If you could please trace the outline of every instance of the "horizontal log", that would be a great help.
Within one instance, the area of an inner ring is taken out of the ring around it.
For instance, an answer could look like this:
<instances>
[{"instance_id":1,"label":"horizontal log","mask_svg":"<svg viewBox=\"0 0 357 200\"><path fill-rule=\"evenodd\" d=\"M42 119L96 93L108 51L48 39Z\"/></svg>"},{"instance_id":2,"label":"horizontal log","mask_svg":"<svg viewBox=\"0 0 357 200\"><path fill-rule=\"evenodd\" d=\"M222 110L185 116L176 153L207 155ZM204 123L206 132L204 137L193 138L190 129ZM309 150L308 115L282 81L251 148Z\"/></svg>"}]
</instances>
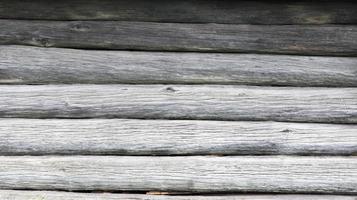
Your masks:
<instances>
[{"instance_id":1,"label":"horizontal log","mask_svg":"<svg viewBox=\"0 0 357 200\"><path fill-rule=\"evenodd\" d=\"M51 154L70 155L98 155L102 154L107 155L280 155L357 155L357 125L341 125L267 122L237 122L186 120L137 120L115 119L87 119L83 120L69 119L56 119L52 120L34 119L0 119L0 155L47 155Z\"/></svg>"},{"instance_id":2,"label":"horizontal log","mask_svg":"<svg viewBox=\"0 0 357 200\"><path fill-rule=\"evenodd\" d=\"M16 2L9 0L2 0L0 6L0 18L17 19L35 19L58 20L113 20L136 21L177 22L202 23L229 23L252 24L326 24L326 23L356 24L357 20L357 16L355 12L357 5L352 0L334 1L326 1L322 0L314 1L309 1L305 0L301 1L258 1L212 0L208 1L204 0L171 0L170 2L163 0L152 0L149 2L145 0L103 0L99 1L91 0L75 0L77 1L64 0L48 4L47 0L28 0Z\"/></svg>"},{"instance_id":3,"label":"horizontal log","mask_svg":"<svg viewBox=\"0 0 357 200\"><path fill-rule=\"evenodd\" d=\"M272 157L255 156L231 157L203 157L199 156L187 157L149 157L131 156L127 157L95 156L62 156L58 157L36 156L2 157L0 159L1 166L0 175L0 189L19 189L85 191L97 190L110 191L165 191L214 193L219 192L254 192L287 193L352 194L357 194L357 159L350 157L284 157L280 156Z\"/></svg>"},{"instance_id":4,"label":"horizontal log","mask_svg":"<svg viewBox=\"0 0 357 200\"><path fill-rule=\"evenodd\" d=\"M119 118L160 119L194 119L217 120L256 120L302 122L349 123L357 123L357 90L353 88L303 88L281 87L266 87L219 85L111 85L39 85L35 86L27 85L1 85L0 90L0 117L10 118Z\"/></svg>"},{"instance_id":5,"label":"horizontal log","mask_svg":"<svg viewBox=\"0 0 357 200\"><path fill-rule=\"evenodd\" d=\"M272 53L318 55L357 55L357 25L323 25L319 26L299 25L274 25L270 26L254 25L205 24L164 23L142 22L88 21L76 21L72 22L62 21L37 21L15 20L0 20L0 44L23 45L29 45L45 47L59 47L93 49L118 49L141 50L178 51L223 52Z\"/></svg>"},{"instance_id":6,"label":"horizontal log","mask_svg":"<svg viewBox=\"0 0 357 200\"><path fill-rule=\"evenodd\" d=\"M287 200L285 199L294 200L355 200L356 196L328 195L287 195L283 194L279 195L242 195L244 194L236 195L206 195L208 196L196 195L192 196L188 195L183 195L181 196L177 195L173 196L165 195L132 194L110 193L79 193L67 192L45 191L30 191L8 190L0 190L0 198L3 200L264 200Z\"/></svg>"},{"instance_id":7,"label":"horizontal log","mask_svg":"<svg viewBox=\"0 0 357 200\"><path fill-rule=\"evenodd\" d=\"M302 86L312 86L357 87L357 58L347 57L332 57L300 56L245 54L188 53L174 53L119 51L78 50L55 48L44 48L20 46L0 46L0 83L7 84L40 84L63 83L67 84L76 83L112 84L117 83L126 83L145 84L158 83L165 84L169 83L180 84L234 84L257 85Z\"/></svg>"}]
</instances>

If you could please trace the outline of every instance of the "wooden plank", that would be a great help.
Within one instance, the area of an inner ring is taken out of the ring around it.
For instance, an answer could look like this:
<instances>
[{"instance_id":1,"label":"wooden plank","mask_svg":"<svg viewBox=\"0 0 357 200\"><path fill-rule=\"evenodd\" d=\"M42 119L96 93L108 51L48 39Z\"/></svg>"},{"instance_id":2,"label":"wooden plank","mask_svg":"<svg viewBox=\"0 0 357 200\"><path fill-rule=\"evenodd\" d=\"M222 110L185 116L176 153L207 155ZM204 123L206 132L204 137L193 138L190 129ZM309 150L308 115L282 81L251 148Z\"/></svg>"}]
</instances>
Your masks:
<instances>
[{"instance_id":1,"label":"wooden plank","mask_svg":"<svg viewBox=\"0 0 357 200\"><path fill-rule=\"evenodd\" d=\"M291 155L357 155L357 125L340 125L301 123L255 122L200 121L196 120L138 120L116 119L87 119L83 120L69 119L56 119L52 120L34 119L0 119L0 155L46 155L53 154L70 155L74 154L79 155L188 155Z\"/></svg>"},{"instance_id":2,"label":"wooden plank","mask_svg":"<svg viewBox=\"0 0 357 200\"><path fill-rule=\"evenodd\" d=\"M174 53L118 51L75 50L71 49L30 47L20 46L1 46L0 51L0 83L7 84L29 84L88 83L101 84L126 83L145 84L158 83L165 84L169 83L182 84L235 84L258 85L301 86L312 86L357 87L357 58L345 57L290 56L278 55L241 54L191 53Z\"/></svg>"},{"instance_id":3,"label":"wooden plank","mask_svg":"<svg viewBox=\"0 0 357 200\"><path fill-rule=\"evenodd\" d=\"M50 4L45 0L27 0L15 2L10 0L2 0L0 6L0 18L19 19L72 20L113 20L136 21L177 22L202 23L229 23L252 24L326 24L326 23L356 24L357 20L356 12L357 8L356 3L350 0L336 1L327 1L321 0L309 1L305 0L295 1L258 1L212 0L208 1L204 0L170 0L170 2L163 0L152 0L149 2L145 0L103 0L99 1L91 0L78 0L74 1L68 0L57 1Z\"/></svg>"},{"instance_id":4,"label":"wooden plank","mask_svg":"<svg viewBox=\"0 0 357 200\"><path fill-rule=\"evenodd\" d=\"M219 85L100 85L39 85L35 86L27 85L1 85L0 90L0 117L39 118L128 118L151 119L194 119L217 120L250 120L304 122L345 123L357 123L357 90L353 88L303 88L281 87L266 87Z\"/></svg>"},{"instance_id":5,"label":"wooden plank","mask_svg":"<svg viewBox=\"0 0 357 200\"><path fill-rule=\"evenodd\" d=\"M270 26L254 25L205 24L164 23L142 22L88 21L76 21L72 22L60 21L37 21L15 20L0 20L0 44L8 44L31 45L45 47L60 47L94 49L118 49L141 50L180 51L227 52L272 53L318 55L357 55L357 25L323 25L319 26L299 25L274 25Z\"/></svg>"},{"instance_id":6,"label":"wooden plank","mask_svg":"<svg viewBox=\"0 0 357 200\"><path fill-rule=\"evenodd\" d=\"M0 161L1 165L0 176L0 189L18 189L88 191L94 190L111 191L165 191L214 193L219 192L255 192L288 193L351 194L357 194L357 160L353 157L293 157L279 156L271 157L267 156L219 157L184 156L168 157L150 157L130 156L126 157L108 156L62 156L58 157L38 156L23 156L17 157L1 156Z\"/></svg>"},{"instance_id":7,"label":"wooden plank","mask_svg":"<svg viewBox=\"0 0 357 200\"><path fill-rule=\"evenodd\" d=\"M356 196L328 195L283 195L285 194L277 195L250 195L244 194L231 195L210 195L206 196L198 195L184 195L180 196L176 195L175 196L161 195L132 194L112 193L79 193L67 192L45 191L30 191L8 190L0 190L0 198L3 200L287 200L285 199L294 200L355 200Z\"/></svg>"}]
</instances>

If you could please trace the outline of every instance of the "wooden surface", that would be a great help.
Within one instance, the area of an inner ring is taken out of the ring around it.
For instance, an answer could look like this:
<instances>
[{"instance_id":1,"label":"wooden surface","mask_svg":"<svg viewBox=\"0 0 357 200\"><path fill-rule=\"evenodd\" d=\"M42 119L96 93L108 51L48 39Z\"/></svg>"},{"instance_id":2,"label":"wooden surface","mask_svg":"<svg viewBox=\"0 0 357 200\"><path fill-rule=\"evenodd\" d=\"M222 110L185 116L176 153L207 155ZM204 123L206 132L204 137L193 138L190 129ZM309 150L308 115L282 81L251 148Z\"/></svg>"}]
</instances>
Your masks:
<instances>
[{"instance_id":1,"label":"wooden surface","mask_svg":"<svg viewBox=\"0 0 357 200\"><path fill-rule=\"evenodd\" d=\"M294 200L355 200L356 196L328 195L249 195L245 194L232 195L234 194L226 195L211 195L207 196L197 195L193 196L187 195L178 196L178 195L173 196L161 195L133 194L124 194L116 193L118 194L102 193L79 193L65 192L43 191L29 191L7 190L0 190L0 198L3 200L287 200L285 199Z\"/></svg>"},{"instance_id":2,"label":"wooden surface","mask_svg":"<svg viewBox=\"0 0 357 200\"><path fill-rule=\"evenodd\" d=\"M103 0L99 1L91 0L65 0L48 3L46 0L26 0L20 1L2 0L0 6L0 18L23 19L75 20L109 20L142 21L174 22L203 23L229 23L252 24L336 24L357 24L357 5L352 0L332 1L315 0L313 1L302 0L298 1L262 1L212 0L208 1L204 0L170 0L169 2L164 0L152 0L149 2L145 0Z\"/></svg>"},{"instance_id":3,"label":"wooden surface","mask_svg":"<svg viewBox=\"0 0 357 200\"><path fill-rule=\"evenodd\" d=\"M324 0L275 1L241 0L69 0L58 1L36 0L12 1L0 0L0 200L108 200L219 199L272 199L309 199L357 199L357 148L357 3L351 0L332 1Z\"/></svg>"},{"instance_id":4,"label":"wooden surface","mask_svg":"<svg viewBox=\"0 0 357 200\"><path fill-rule=\"evenodd\" d=\"M63 83L67 84L78 83L110 84L117 83L128 83L143 84L147 83L202 84L235 84L258 85L301 86L323 86L344 87L357 86L357 58L349 57L334 57L300 56L243 54L195 53L174 53L119 51L112 51L80 50L53 48L46 48L19 46L0 46L0 84L40 84Z\"/></svg>"},{"instance_id":5,"label":"wooden surface","mask_svg":"<svg viewBox=\"0 0 357 200\"><path fill-rule=\"evenodd\" d=\"M277 155L281 154L310 155L357 155L357 139L356 135L357 125L342 125L265 122L232 122L188 120L138 120L116 119L87 119L83 120L69 119L55 119L51 120L31 119L0 119L0 155L46 155L50 154L73 155L190 155Z\"/></svg>"},{"instance_id":6,"label":"wooden surface","mask_svg":"<svg viewBox=\"0 0 357 200\"><path fill-rule=\"evenodd\" d=\"M353 25L324 25L318 26L304 25L286 25L282 26L276 25L267 26L257 25L200 24L168 23L139 22L91 21L77 21L73 22L59 21L37 21L15 20L0 20L0 44L9 44L30 45L46 47L61 47L95 49L117 49L171 51L228 52L267 53L275 53L309 55L357 55L357 26Z\"/></svg>"},{"instance_id":7,"label":"wooden surface","mask_svg":"<svg viewBox=\"0 0 357 200\"><path fill-rule=\"evenodd\" d=\"M206 157L202 156L182 157L156 157L124 156L120 157L104 156L68 156L62 157L32 156L8 157L0 157L1 168L0 173L0 189L25 189L48 190L69 190L74 191L78 190L123 191L166 191L215 193L216 192L266 192L273 193L277 192L288 193L311 193L328 194L332 193L349 194L357 194L357 159L350 157L296 157L276 156L272 157L266 156L253 157L249 156L239 157Z\"/></svg>"},{"instance_id":8,"label":"wooden surface","mask_svg":"<svg viewBox=\"0 0 357 200\"><path fill-rule=\"evenodd\" d=\"M2 85L0 89L0 117L47 118L120 118L161 119L195 119L218 120L257 120L303 122L348 123L357 123L357 90L353 88L306 88L272 87L236 86L208 85L86 85L42 85L36 86L16 85L8 86Z\"/></svg>"}]
</instances>

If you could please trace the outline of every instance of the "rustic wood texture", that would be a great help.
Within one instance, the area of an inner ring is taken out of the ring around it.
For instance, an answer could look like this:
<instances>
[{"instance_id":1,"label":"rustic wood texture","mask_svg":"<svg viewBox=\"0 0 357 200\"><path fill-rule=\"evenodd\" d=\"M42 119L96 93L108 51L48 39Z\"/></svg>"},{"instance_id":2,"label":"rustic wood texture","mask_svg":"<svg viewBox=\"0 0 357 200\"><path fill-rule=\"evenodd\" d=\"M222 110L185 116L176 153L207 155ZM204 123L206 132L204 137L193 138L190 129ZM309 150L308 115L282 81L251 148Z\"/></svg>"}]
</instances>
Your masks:
<instances>
[{"instance_id":1,"label":"rustic wood texture","mask_svg":"<svg viewBox=\"0 0 357 200\"><path fill-rule=\"evenodd\" d=\"M238 122L183 120L138 120L116 119L86 119L82 120L70 119L56 119L52 120L34 119L0 119L0 155L47 155L51 154L74 155L153 155L277 155L281 154L292 155L357 155L357 125L341 125L267 122Z\"/></svg>"},{"instance_id":2,"label":"rustic wood texture","mask_svg":"<svg viewBox=\"0 0 357 200\"><path fill-rule=\"evenodd\" d=\"M303 0L297 1L262 1L212 0L208 1L204 0L170 0L169 2L165 0L153 0L149 1L143 0L103 0L99 1L91 0L65 0L48 3L48 0L25 0L21 1L1 0L0 5L0 18L19 19L36 19L59 20L113 20L136 21L177 22L202 23L228 23L251 24L331 24L357 24L357 4L351 0L335 1L316 0L312 1Z\"/></svg>"},{"instance_id":3,"label":"rustic wood texture","mask_svg":"<svg viewBox=\"0 0 357 200\"><path fill-rule=\"evenodd\" d=\"M0 198L3 200L287 200L285 199L294 200L356 200L356 196L328 195L286 195L282 194L278 195L248 195L240 194L232 195L234 194L226 195L211 195L207 196L197 195L192 196L188 195L184 195L180 196L176 195L175 196L161 195L133 194L123 194L119 193L115 194L105 193L80 193L66 192L44 191L30 191L8 190L0 190Z\"/></svg>"},{"instance_id":4,"label":"rustic wood texture","mask_svg":"<svg viewBox=\"0 0 357 200\"><path fill-rule=\"evenodd\" d=\"M325 86L344 87L357 86L357 58L343 57L290 56L280 55L240 54L196 53L175 53L116 51L79 50L55 48L46 48L19 46L0 46L0 83L7 84L15 84L90 83L100 84L127 83L143 84L152 83L169 83L180 84L184 83L195 84L235 84L258 85L301 86Z\"/></svg>"},{"instance_id":5,"label":"rustic wood texture","mask_svg":"<svg viewBox=\"0 0 357 200\"><path fill-rule=\"evenodd\" d=\"M30 45L45 47L60 47L94 49L118 49L141 50L178 51L223 52L273 53L316 55L357 55L357 25L323 25L319 26L301 25L275 25L270 26L254 25L203 24L165 23L141 22L87 21L76 21L72 22L60 21L37 21L15 20L0 20L0 44L7 44Z\"/></svg>"},{"instance_id":6,"label":"rustic wood texture","mask_svg":"<svg viewBox=\"0 0 357 200\"><path fill-rule=\"evenodd\" d=\"M218 85L39 85L35 86L27 85L1 85L0 90L0 117L41 118L120 118L161 119L195 119L218 120L265 120L299 122L353 123L357 123L357 90L353 88L305 88L238 86Z\"/></svg>"},{"instance_id":7,"label":"rustic wood texture","mask_svg":"<svg viewBox=\"0 0 357 200\"><path fill-rule=\"evenodd\" d=\"M294 193L357 194L357 160L353 157L294 157L276 156L272 157L266 156L253 157L249 156L237 157L203 157L199 156L185 157L150 157L130 156L126 157L98 156L62 156L58 157L38 156L24 156L16 157L1 156L0 161L1 165L0 176L0 189L19 189L87 191L93 190L114 191L166 191L215 193L216 192L259 192L282 193Z\"/></svg>"},{"instance_id":8,"label":"rustic wood texture","mask_svg":"<svg viewBox=\"0 0 357 200\"><path fill-rule=\"evenodd\" d=\"M310 199L356 199L356 196L336 196L341 195L357 195L357 113L357 89L357 71L357 47L357 4L351 0L331 1L326 0L289 2L276 1L192 0L152 0L106 0L100 1L88 0L48 2L44 0L14 2L9 0L0 0L0 85L0 104L0 199L8 200L111 199L155 200L166 199ZM73 84L77 83L95 85L55 85L27 86L22 84ZM237 85L273 86L299 86L295 87L258 87ZM290 195L259 195L255 193L277 193ZM209 84L205 85L162 85L158 84ZM175 194L180 196L166 196L153 194ZM68 191L89 192L96 193L76 193ZM261 54L291 54L287 55L265 55ZM116 192L107 195L101 192ZM256 195L241 195L249 192ZM127 50L123 51L105 51L101 50ZM311 195L293 195L297 193Z\"/></svg>"}]
</instances>

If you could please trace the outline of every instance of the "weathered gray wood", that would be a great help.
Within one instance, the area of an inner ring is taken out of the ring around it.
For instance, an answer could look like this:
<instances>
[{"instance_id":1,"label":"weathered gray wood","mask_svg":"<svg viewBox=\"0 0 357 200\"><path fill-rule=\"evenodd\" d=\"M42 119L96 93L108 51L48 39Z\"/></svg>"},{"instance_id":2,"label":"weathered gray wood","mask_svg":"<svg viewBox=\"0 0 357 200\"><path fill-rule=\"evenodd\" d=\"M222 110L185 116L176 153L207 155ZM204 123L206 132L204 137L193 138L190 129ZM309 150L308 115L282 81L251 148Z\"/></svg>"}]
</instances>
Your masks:
<instances>
[{"instance_id":1,"label":"weathered gray wood","mask_svg":"<svg viewBox=\"0 0 357 200\"><path fill-rule=\"evenodd\" d=\"M0 46L0 83L11 84L38 84L61 83L94 83L98 84L117 83L182 83L199 84L199 83L264 85L295 86L333 86L342 87L357 86L357 58L337 57L295 56L273 55L241 54L185 53L172 53L119 51L74 50L70 49L14 46Z\"/></svg>"},{"instance_id":2,"label":"weathered gray wood","mask_svg":"<svg viewBox=\"0 0 357 200\"><path fill-rule=\"evenodd\" d=\"M341 23L345 24L349 23L353 24L357 24L357 14L356 16L357 4L350 0L334 1L317 0L311 1L304 0L294 1L265 1L209 0L170 0L169 2L165 0L103 0L99 1L91 0L62 0L49 3L45 0L25 0L19 1L1 0L0 5L0 18L23 19L73 20L114 20L137 21L179 22L202 23L232 23L255 24L310 24Z\"/></svg>"},{"instance_id":3,"label":"weathered gray wood","mask_svg":"<svg viewBox=\"0 0 357 200\"><path fill-rule=\"evenodd\" d=\"M357 125L342 125L291 123L265 122L238 122L183 120L137 120L115 119L87 119L83 120L69 119L56 119L52 120L34 119L0 119L0 155L46 155L50 154L83 155L93 154L132 155L234 155L276 155L280 154L315 155L357 155Z\"/></svg>"},{"instance_id":4,"label":"weathered gray wood","mask_svg":"<svg viewBox=\"0 0 357 200\"><path fill-rule=\"evenodd\" d=\"M265 120L299 122L353 123L357 123L357 90L353 88L305 88L283 87L266 87L219 85L100 85L39 85L35 86L17 85L2 86L0 88L0 117L49 118L127 118L158 119L196 119L219 120Z\"/></svg>"},{"instance_id":5,"label":"weathered gray wood","mask_svg":"<svg viewBox=\"0 0 357 200\"><path fill-rule=\"evenodd\" d=\"M256 25L203 24L165 23L141 22L89 21L77 21L73 22L59 21L37 21L15 20L0 20L0 44L9 44L30 45L48 47L59 47L101 49L157 50L164 51L191 51L214 52L238 52L261 53L273 53L319 55L357 55L357 25L323 25L319 26L299 25L274 25L270 26Z\"/></svg>"},{"instance_id":6,"label":"weathered gray wood","mask_svg":"<svg viewBox=\"0 0 357 200\"><path fill-rule=\"evenodd\" d=\"M279 156L271 157L267 156L219 157L203 157L199 156L183 157L149 157L131 156L127 157L95 156L62 156L58 157L36 156L23 156L17 157L1 156L0 161L0 189L25 189L48 190L67 190L74 191L78 190L131 191L162 191L195 192L260 192L283 193L294 193L357 194L357 160L353 157L287 157Z\"/></svg>"},{"instance_id":7,"label":"weathered gray wood","mask_svg":"<svg viewBox=\"0 0 357 200\"><path fill-rule=\"evenodd\" d=\"M119 193L115 194L109 193L80 193L66 192L44 191L30 191L8 190L0 190L0 198L3 200L288 200L286 199L293 200L356 200L356 196L328 195L283 195L285 194L277 195L245 195L241 194L235 195L211 195L207 196L197 195L191 196L187 195L181 196L158 195L136 194L125 194Z\"/></svg>"}]
</instances>

